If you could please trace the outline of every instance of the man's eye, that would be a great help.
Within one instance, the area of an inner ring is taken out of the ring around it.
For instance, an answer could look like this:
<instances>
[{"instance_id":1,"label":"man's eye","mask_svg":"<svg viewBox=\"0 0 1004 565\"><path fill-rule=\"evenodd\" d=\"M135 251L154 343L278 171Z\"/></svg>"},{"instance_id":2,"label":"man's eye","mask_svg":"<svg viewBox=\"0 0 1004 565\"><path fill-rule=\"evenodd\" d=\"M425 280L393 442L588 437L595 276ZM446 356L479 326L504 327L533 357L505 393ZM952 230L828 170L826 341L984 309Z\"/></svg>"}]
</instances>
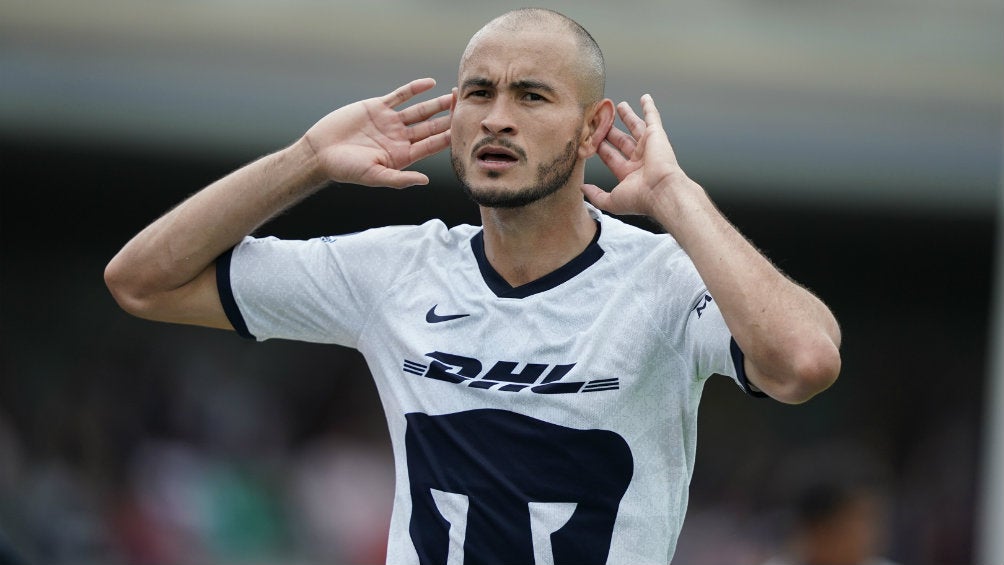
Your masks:
<instances>
[{"instance_id":1,"label":"man's eye","mask_svg":"<svg viewBox=\"0 0 1004 565\"><path fill-rule=\"evenodd\" d=\"M474 97L489 97L490 95L489 91L485 90L478 90L474 91L470 91L469 96Z\"/></svg>"},{"instance_id":2,"label":"man's eye","mask_svg":"<svg viewBox=\"0 0 1004 565\"><path fill-rule=\"evenodd\" d=\"M544 97L536 93L526 93L524 97L525 100L534 102L539 101L544 101L545 99Z\"/></svg>"}]
</instances>

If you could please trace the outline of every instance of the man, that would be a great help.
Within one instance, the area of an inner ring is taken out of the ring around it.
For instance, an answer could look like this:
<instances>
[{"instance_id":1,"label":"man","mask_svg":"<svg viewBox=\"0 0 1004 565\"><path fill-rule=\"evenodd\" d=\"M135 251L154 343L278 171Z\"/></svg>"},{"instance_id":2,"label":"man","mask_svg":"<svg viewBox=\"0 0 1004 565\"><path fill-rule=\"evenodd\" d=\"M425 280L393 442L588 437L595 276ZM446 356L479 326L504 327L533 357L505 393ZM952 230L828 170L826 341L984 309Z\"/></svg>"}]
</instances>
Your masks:
<instances>
[{"instance_id":1,"label":"man","mask_svg":"<svg viewBox=\"0 0 1004 565\"><path fill-rule=\"evenodd\" d=\"M876 489L865 484L833 482L822 482L800 491L794 505L792 527L785 553L769 560L763 565L896 565L880 556L887 531L882 497Z\"/></svg>"},{"instance_id":2,"label":"man","mask_svg":"<svg viewBox=\"0 0 1004 565\"><path fill-rule=\"evenodd\" d=\"M416 80L387 95L342 107L320 120L300 140L213 183L139 233L109 264L105 277L119 304L139 317L233 329L248 337L294 339L354 346L367 358L385 408L396 461L396 492L387 563L666 563L671 559L684 515L695 450L697 407L704 380L713 373L729 374L745 391L800 403L832 384L840 368L838 325L822 302L781 274L720 215L703 190L679 168L651 96L641 98L643 116L603 98L604 62L595 41L576 22L548 10L526 9L503 14L476 33L461 58L458 85L451 94L393 110L435 85L431 79ZM429 182L423 174L402 169L449 146L456 175L480 208L483 225L448 228L438 221L302 242L244 238L266 220L329 181L400 188ZM621 182L609 193L584 182L584 162L596 153ZM658 221L670 235L653 235L601 214L596 208L619 214L644 214ZM611 127L617 112L629 131Z\"/></svg>"}]
</instances>

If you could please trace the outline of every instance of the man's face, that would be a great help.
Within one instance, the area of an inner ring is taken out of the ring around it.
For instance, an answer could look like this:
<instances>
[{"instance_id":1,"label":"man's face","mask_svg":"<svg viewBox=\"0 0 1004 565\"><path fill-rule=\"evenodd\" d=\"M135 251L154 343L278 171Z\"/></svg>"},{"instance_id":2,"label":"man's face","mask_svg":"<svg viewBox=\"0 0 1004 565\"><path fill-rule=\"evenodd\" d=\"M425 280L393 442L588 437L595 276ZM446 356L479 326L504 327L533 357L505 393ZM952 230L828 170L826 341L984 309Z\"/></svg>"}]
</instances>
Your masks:
<instances>
[{"instance_id":1,"label":"man's face","mask_svg":"<svg viewBox=\"0 0 1004 565\"><path fill-rule=\"evenodd\" d=\"M580 86L576 73L576 44L568 34L496 30L482 35L472 45L461 64L458 89L453 110L451 128L451 161L458 178L471 198L480 205L490 207L513 207L526 205L555 192L572 181L580 182L574 174L580 163L584 113L581 105Z\"/></svg>"}]
</instances>

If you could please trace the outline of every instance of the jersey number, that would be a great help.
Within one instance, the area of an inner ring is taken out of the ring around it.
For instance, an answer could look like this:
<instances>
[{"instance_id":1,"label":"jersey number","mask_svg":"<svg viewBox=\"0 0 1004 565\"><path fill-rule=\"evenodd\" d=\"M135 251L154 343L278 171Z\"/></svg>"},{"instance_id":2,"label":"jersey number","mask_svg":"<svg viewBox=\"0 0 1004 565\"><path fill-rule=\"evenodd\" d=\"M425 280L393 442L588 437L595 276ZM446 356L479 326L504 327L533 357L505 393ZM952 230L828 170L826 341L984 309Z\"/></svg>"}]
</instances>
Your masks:
<instances>
[{"instance_id":1,"label":"jersey number","mask_svg":"<svg viewBox=\"0 0 1004 565\"><path fill-rule=\"evenodd\" d=\"M410 534L421 563L457 565L529 563L563 565L605 563L609 551L617 509L633 473L632 455L624 439L611 431L571 429L507 411L486 409L436 416L414 413L407 415L406 443L412 502Z\"/></svg>"}]
</instances>

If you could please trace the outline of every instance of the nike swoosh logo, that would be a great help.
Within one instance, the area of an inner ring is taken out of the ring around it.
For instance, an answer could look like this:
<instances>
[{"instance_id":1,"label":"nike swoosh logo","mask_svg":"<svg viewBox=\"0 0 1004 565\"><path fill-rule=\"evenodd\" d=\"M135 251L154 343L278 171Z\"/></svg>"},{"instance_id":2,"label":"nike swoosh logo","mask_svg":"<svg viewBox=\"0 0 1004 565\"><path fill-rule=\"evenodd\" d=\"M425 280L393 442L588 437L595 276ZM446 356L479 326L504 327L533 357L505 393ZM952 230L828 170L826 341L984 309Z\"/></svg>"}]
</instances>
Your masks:
<instances>
[{"instance_id":1,"label":"nike swoosh logo","mask_svg":"<svg viewBox=\"0 0 1004 565\"><path fill-rule=\"evenodd\" d=\"M427 313L425 318L428 323L433 324L463 318L468 316L471 314L438 315L435 311L438 305L438 304L432 307Z\"/></svg>"}]
</instances>

